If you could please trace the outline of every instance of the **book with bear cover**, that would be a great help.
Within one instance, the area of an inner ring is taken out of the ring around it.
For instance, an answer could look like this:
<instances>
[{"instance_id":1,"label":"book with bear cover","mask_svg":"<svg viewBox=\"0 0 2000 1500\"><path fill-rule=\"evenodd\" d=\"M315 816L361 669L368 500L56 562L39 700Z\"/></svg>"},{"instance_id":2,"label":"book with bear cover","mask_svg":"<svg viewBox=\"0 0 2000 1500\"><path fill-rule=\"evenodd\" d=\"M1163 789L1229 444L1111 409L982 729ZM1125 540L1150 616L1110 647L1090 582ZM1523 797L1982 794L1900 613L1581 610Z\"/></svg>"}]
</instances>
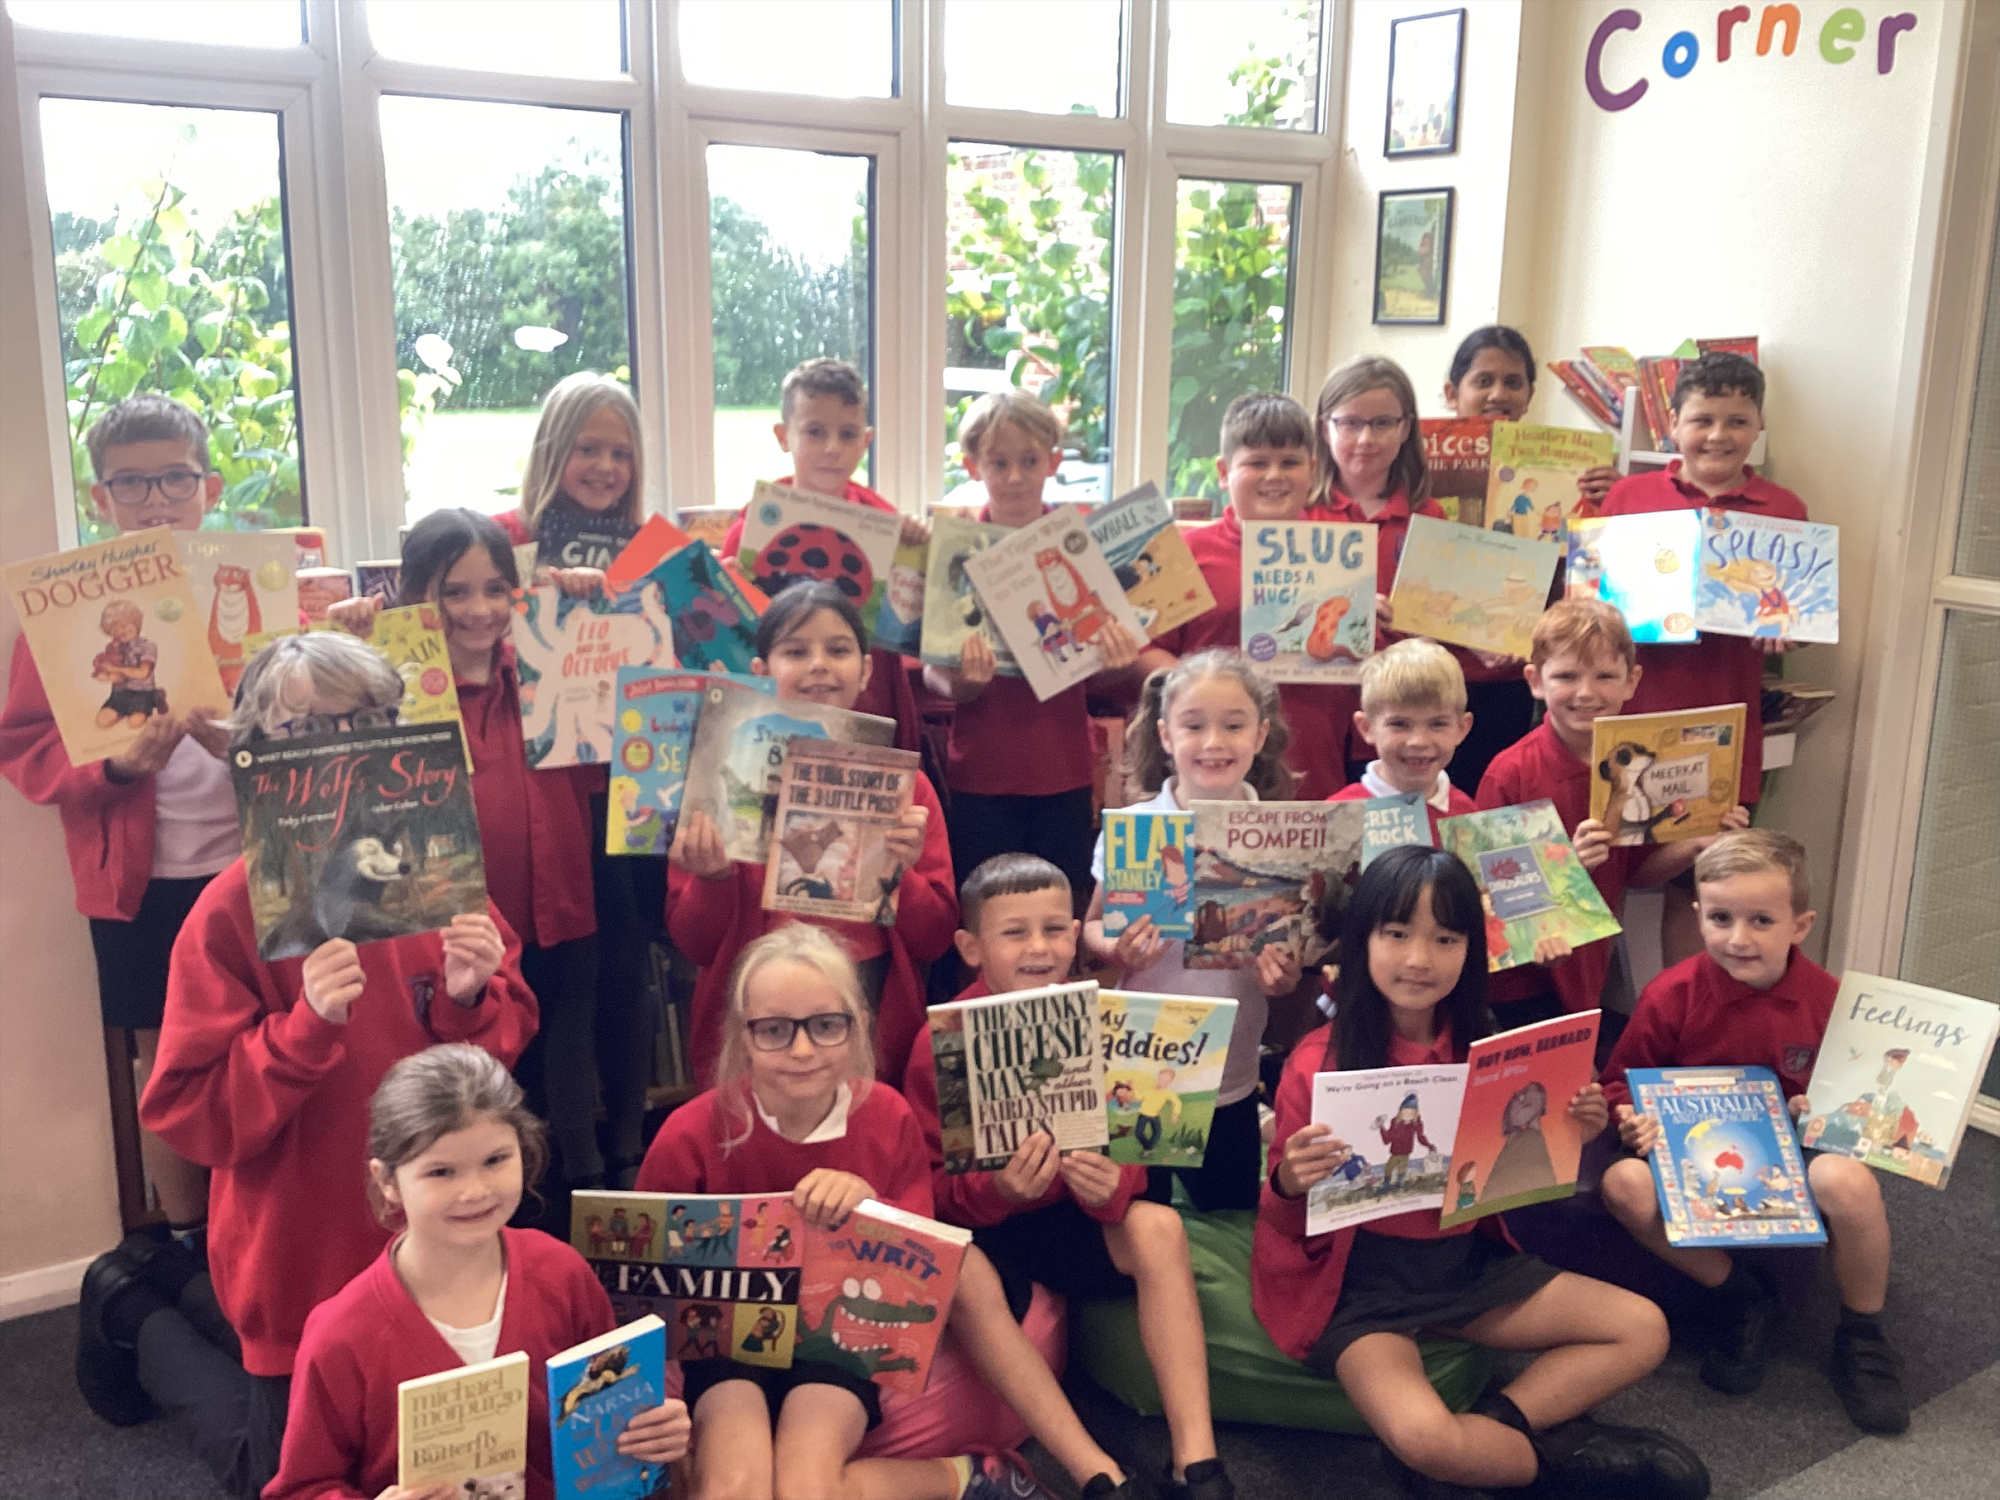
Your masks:
<instances>
[{"instance_id":1,"label":"book with bear cover","mask_svg":"<svg viewBox=\"0 0 2000 1500\"><path fill-rule=\"evenodd\" d=\"M233 696L252 652L245 642L264 632L297 628L300 595L296 573L297 545L287 533L194 531L176 534L195 594L198 617L206 623L208 644L218 667L224 690Z\"/></svg>"},{"instance_id":2,"label":"book with bear cover","mask_svg":"<svg viewBox=\"0 0 2000 1500\"><path fill-rule=\"evenodd\" d=\"M1528 803L1444 819L1439 826L1440 847L1456 855L1476 877L1484 909L1490 973L1532 962L1536 942L1544 936L1562 936L1575 948L1623 931L1578 859L1558 815L1547 798Z\"/></svg>"},{"instance_id":3,"label":"book with bear cover","mask_svg":"<svg viewBox=\"0 0 2000 1500\"><path fill-rule=\"evenodd\" d=\"M1408 845L1435 847L1426 801L1419 793L1399 793L1364 800L1362 870L1390 848Z\"/></svg>"},{"instance_id":4,"label":"book with bear cover","mask_svg":"<svg viewBox=\"0 0 2000 1500\"><path fill-rule=\"evenodd\" d=\"M926 664L955 669L959 666L965 641L976 632L982 634L995 655L997 675L1021 678L1022 670L1005 643L982 602L967 567L970 560L1008 535L1010 529L938 510L934 515L926 569L919 656Z\"/></svg>"},{"instance_id":5,"label":"book with bear cover","mask_svg":"<svg viewBox=\"0 0 2000 1500\"><path fill-rule=\"evenodd\" d=\"M763 909L828 921L860 922L893 927L904 866L887 848L884 839L913 800L922 756L888 746L836 742L815 736L796 736L785 747L762 898Z\"/></svg>"},{"instance_id":6,"label":"book with bear cover","mask_svg":"<svg viewBox=\"0 0 2000 1500\"><path fill-rule=\"evenodd\" d=\"M622 592L573 597L554 584L516 592L512 628L527 760L530 769L550 769L581 764L604 764L611 761L616 674L624 666L674 667L673 627L664 611L659 589L649 582Z\"/></svg>"},{"instance_id":7,"label":"book with bear cover","mask_svg":"<svg viewBox=\"0 0 2000 1500\"><path fill-rule=\"evenodd\" d=\"M21 622L69 761L78 767L119 754L136 739L152 716L201 709L220 717L228 711L231 696L224 688L180 540L186 533L158 526L64 552L8 565L0 576Z\"/></svg>"},{"instance_id":8,"label":"book with bear cover","mask_svg":"<svg viewBox=\"0 0 2000 1500\"><path fill-rule=\"evenodd\" d=\"M1272 681L1283 683L1358 682L1360 661L1374 651L1377 547L1376 526L1299 521L1251 522L1242 529L1240 639L1242 649Z\"/></svg>"},{"instance_id":9,"label":"book with bear cover","mask_svg":"<svg viewBox=\"0 0 2000 1500\"><path fill-rule=\"evenodd\" d=\"M1105 934L1114 936L1142 917L1150 918L1161 937L1184 940L1192 935L1192 874L1191 863L1193 813L1105 811L1102 816L1104 846L1103 921Z\"/></svg>"},{"instance_id":10,"label":"book with bear cover","mask_svg":"<svg viewBox=\"0 0 2000 1500\"><path fill-rule=\"evenodd\" d=\"M1567 597L1601 599L1619 610L1637 644L1688 643L1698 639L1695 624L1696 573L1702 517L1694 510L1595 518L1570 517L1565 529L1566 562L1565 591Z\"/></svg>"},{"instance_id":11,"label":"book with bear cover","mask_svg":"<svg viewBox=\"0 0 2000 1500\"><path fill-rule=\"evenodd\" d=\"M1110 1158L1119 1164L1195 1168L1202 1166L1238 1006L1237 1000L1101 989L1106 1111Z\"/></svg>"},{"instance_id":12,"label":"book with bear cover","mask_svg":"<svg viewBox=\"0 0 2000 1500\"><path fill-rule=\"evenodd\" d=\"M1626 1073L1635 1111L1658 1119L1663 1131L1649 1153L1667 1241L1676 1247L1759 1247L1826 1243L1827 1236L1807 1183L1805 1167L1780 1083L1770 1070L1760 1067L1631 1069Z\"/></svg>"},{"instance_id":13,"label":"book with bear cover","mask_svg":"<svg viewBox=\"0 0 2000 1500\"><path fill-rule=\"evenodd\" d=\"M1560 540L1565 521L1577 513L1582 502L1577 480L1591 468L1611 465L1616 459L1617 437L1611 432L1589 432L1569 428L1499 421L1494 424L1491 447L1491 469L1485 516L1487 529L1552 543Z\"/></svg>"},{"instance_id":14,"label":"book with bear cover","mask_svg":"<svg viewBox=\"0 0 2000 1500\"><path fill-rule=\"evenodd\" d=\"M960 1267L973 1231L933 1220L868 1198L836 1229L807 1228L798 1305L797 1358L834 1366L906 1396L922 1393L947 1321Z\"/></svg>"},{"instance_id":15,"label":"book with bear cover","mask_svg":"<svg viewBox=\"0 0 2000 1500\"><path fill-rule=\"evenodd\" d=\"M1585 1134L1568 1113L1569 1100L1596 1077L1595 1048L1601 1013L1592 1011L1562 1016L1481 1039L1468 1048L1466 1085L1451 1149L1450 1178L1439 1227L1449 1228L1487 1215L1575 1194Z\"/></svg>"},{"instance_id":16,"label":"book with bear cover","mask_svg":"<svg viewBox=\"0 0 2000 1500\"><path fill-rule=\"evenodd\" d=\"M534 567L563 568L592 568L604 572L638 533L641 525L614 512L594 512L559 497L545 506L537 521Z\"/></svg>"},{"instance_id":17,"label":"book with bear cover","mask_svg":"<svg viewBox=\"0 0 2000 1500\"><path fill-rule=\"evenodd\" d=\"M473 1497L497 1496L517 1500L527 1492L530 1355L516 1350L492 1359L401 1382L398 1386L398 1486L417 1490L441 1483L453 1486L452 1494Z\"/></svg>"},{"instance_id":18,"label":"book with bear cover","mask_svg":"<svg viewBox=\"0 0 2000 1500\"><path fill-rule=\"evenodd\" d=\"M1108 1145L1100 1000L1096 982L1082 981L932 1006L927 1010L935 1060L945 1171L1000 1170L1029 1134L1048 1131L1059 1150L1104 1151Z\"/></svg>"},{"instance_id":19,"label":"book with bear cover","mask_svg":"<svg viewBox=\"0 0 2000 1500\"><path fill-rule=\"evenodd\" d=\"M1527 659L1531 653L1533 630L1544 609L1564 551L1558 544L1455 524L1447 520L1419 515L1412 518L1390 597L1398 630L1482 651Z\"/></svg>"},{"instance_id":20,"label":"book with bear cover","mask_svg":"<svg viewBox=\"0 0 2000 1500\"><path fill-rule=\"evenodd\" d=\"M1113 621L1122 626L1138 646L1149 638L1081 515L1058 508L1023 527L1010 530L964 564L980 600L1036 697L1044 702L1103 669L1097 638Z\"/></svg>"},{"instance_id":21,"label":"book with bear cover","mask_svg":"<svg viewBox=\"0 0 2000 1500\"><path fill-rule=\"evenodd\" d=\"M665 1402L666 1354L665 1324L657 1315L649 1314L549 1357L545 1370L551 1438L551 1460L557 1500L647 1500L667 1479L666 1467L621 1454L615 1446L634 1416Z\"/></svg>"},{"instance_id":22,"label":"book with bear cover","mask_svg":"<svg viewBox=\"0 0 2000 1500\"><path fill-rule=\"evenodd\" d=\"M1366 807L1358 802L1197 802L1192 804L1193 930L1184 950L1184 966L1192 970L1253 967L1262 948L1284 944L1306 968L1327 956L1332 945L1323 933L1337 933L1361 867Z\"/></svg>"},{"instance_id":23,"label":"book with bear cover","mask_svg":"<svg viewBox=\"0 0 2000 1500\"><path fill-rule=\"evenodd\" d=\"M1839 528L1718 508L1704 512L1694 625L1702 632L1753 638L1782 638L1804 643L1837 643L1839 638Z\"/></svg>"},{"instance_id":24,"label":"book with bear cover","mask_svg":"<svg viewBox=\"0 0 2000 1500\"><path fill-rule=\"evenodd\" d=\"M1452 1166L1450 1152L1462 1103L1468 1066L1460 1063L1314 1073L1310 1123L1328 1125L1341 1147L1333 1172L1307 1191L1307 1235L1316 1235L1415 1210L1442 1207Z\"/></svg>"},{"instance_id":25,"label":"book with bear cover","mask_svg":"<svg viewBox=\"0 0 2000 1500\"><path fill-rule=\"evenodd\" d=\"M1482 526L1490 474L1492 418L1420 418L1419 427L1433 497L1453 522L1474 527Z\"/></svg>"},{"instance_id":26,"label":"book with bear cover","mask_svg":"<svg viewBox=\"0 0 2000 1500\"><path fill-rule=\"evenodd\" d=\"M665 854L672 841L677 825L693 733L708 687L718 676L768 697L776 693L773 679L749 675L688 673L648 666L621 667L617 675L612 762L607 819L607 854Z\"/></svg>"},{"instance_id":27,"label":"book with bear cover","mask_svg":"<svg viewBox=\"0 0 2000 1500\"><path fill-rule=\"evenodd\" d=\"M686 535L663 517L654 514L606 571L607 586L620 595L647 578L657 585L662 609L671 622L673 658L682 669L748 673L755 654L756 622L769 601L761 592L718 559L708 546Z\"/></svg>"},{"instance_id":28,"label":"book with bear cover","mask_svg":"<svg viewBox=\"0 0 2000 1500\"><path fill-rule=\"evenodd\" d=\"M768 597L798 579L825 582L837 588L859 612L865 629L874 637L900 542L901 515L784 485L758 480L745 510L737 562L755 586Z\"/></svg>"},{"instance_id":29,"label":"book with bear cover","mask_svg":"<svg viewBox=\"0 0 2000 1500\"><path fill-rule=\"evenodd\" d=\"M1213 609L1215 600L1174 518L1172 508L1150 480L1108 504L1094 509L1086 515L1086 525L1112 569L1147 638L1154 638Z\"/></svg>"},{"instance_id":30,"label":"book with bear cover","mask_svg":"<svg viewBox=\"0 0 2000 1500\"><path fill-rule=\"evenodd\" d=\"M1723 818L1737 805L1746 706L1740 703L1691 710L1598 718L1593 725L1590 815L1608 826L1615 846L1653 845L1718 833Z\"/></svg>"},{"instance_id":31,"label":"book with bear cover","mask_svg":"<svg viewBox=\"0 0 2000 1500\"><path fill-rule=\"evenodd\" d=\"M1802 1147L1853 1157L1875 1168L1944 1189L2000 1031L2000 1006L1929 987L1849 970L1845 973L1807 1090L1808 1109L1799 1131Z\"/></svg>"}]
</instances>

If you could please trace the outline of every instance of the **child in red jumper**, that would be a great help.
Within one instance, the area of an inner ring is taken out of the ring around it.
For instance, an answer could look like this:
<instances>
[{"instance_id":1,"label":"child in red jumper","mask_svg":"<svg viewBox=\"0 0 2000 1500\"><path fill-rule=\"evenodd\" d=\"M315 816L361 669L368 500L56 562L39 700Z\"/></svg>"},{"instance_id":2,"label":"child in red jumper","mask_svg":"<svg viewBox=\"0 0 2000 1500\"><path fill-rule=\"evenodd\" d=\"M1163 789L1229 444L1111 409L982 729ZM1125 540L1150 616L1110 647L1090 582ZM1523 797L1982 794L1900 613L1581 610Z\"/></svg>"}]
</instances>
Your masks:
<instances>
[{"instance_id":1,"label":"child in red jumper","mask_svg":"<svg viewBox=\"0 0 2000 1500\"><path fill-rule=\"evenodd\" d=\"M639 442L640 414L627 386L609 376L580 370L558 382L544 399L522 480L519 508L493 516L515 546L535 542L547 516L595 516L633 533L644 520L643 467ZM560 576L566 587L601 579L601 568L538 568L537 577Z\"/></svg>"},{"instance_id":2,"label":"child in red jumper","mask_svg":"<svg viewBox=\"0 0 2000 1500\"><path fill-rule=\"evenodd\" d=\"M1670 1248L1664 1234L1651 1169L1644 1159L1661 1137L1658 1120L1634 1113L1625 1074L1632 1067L1766 1066L1777 1073L1795 1120L1808 1113L1807 1085L1839 988L1837 980L1806 958L1797 946L1813 927L1804 848L1782 832L1754 829L1723 834L1704 850L1694 865L1704 952L1665 971L1648 986L1603 1075L1606 1094L1615 1107L1621 1142L1632 1154L1608 1167L1601 1184L1605 1204L1641 1244L1709 1290L1718 1320L1700 1371L1706 1384L1730 1394L1748 1393L1760 1385L1781 1304L1763 1271L1719 1248ZM1832 1368L1832 1382L1852 1420L1867 1432L1899 1433L1908 1425L1908 1401L1899 1378L1900 1361L1880 1328L1890 1265L1890 1235L1878 1179L1863 1162L1845 1156L1815 1153L1808 1164L1807 1181L1827 1225L1829 1255L1842 1305Z\"/></svg>"},{"instance_id":3,"label":"child in red jumper","mask_svg":"<svg viewBox=\"0 0 2000 1500\"><path fill-rule=\"evenodd\" d=\"M894 926L828 922L858 967L873 1012L876 1059L884 1077L900 1077L913 1038L924 1026L925 969L947 949L958 917L944 817L936 792L918 772L914 800L885 839L885 848L904 866ZM669 856L668 929L677 948L703 969L693 998L691 1052L694 1078L707 1079L725 1049L726 986L738 954L759 936L800 919L763 909L764 867L729 861L716 825L704 812L692 811L681 817ZM875 668L854 604L829 583L799 582L778 593L760 619L753 672L775 679L776 697L853 709Z\"/></svg>"},{"instance_id":4,"label":"child in red jumper","mask_svg":"<svg viewBox=\"0 0 2000 1500\"><path fill-rule=\"evenodd\" d=\"M1403 638L1371 656L1361 667L1361 707L1352 720L1354 732L1378 753L1357 781L1327 800L1352 801L1407 793L1423 796L1434 842L1441 819L1477 811L1477 804L1458 789L1447 773L1455 754L1472 727L1473 715L1466 711L1467 684L1458 660L1440 644L1423 638Z\"/></svg>"},{"instance_id":5,"label":"child in red jumper","mask_svg":"<svg viewBox=\"0 0 2000 1500\"><path fill-rule=\"evenodd\" d=\"M1384 852L1363 872L1345 914L1334 1022L1304 1037L1288 1061L1279 1087L1270 1165L1253 1247L1251 1274L1254 1311L1281 1350L1339 1384L1394 1461L1431 1480L1483 1490L1534 1485L1533 1494L1701 1500L1709 1478L1695 1455L1662 1433L1577 1421L1590 1407L1645 1376L1667 1353L1667 1327L1658 1309L1635 1294L1553 1268L1511 1249L1492 1220L1440 1231L1436 1210L1420 1210L1308 1237L1306 1193L1334 1172L1348 1149L1324 1124L1309 1123L1315 1072L1458 1062L1490 1026L1484 1002L1486 954L1479 890L1462 862L1442 851L1407 845ZM1435 1329L1490 1347L1544 1354L1500 1392L1485 1396L1469 1414L1453 1415L1427 1382L1413 1337ZM1594 1131L1606 1120L1602 1092L1591 1083L1567 1103L1572 1118Z\"/></svg>"},{"instance_id":6,"label":"child in red jumper","mask_svg":"<svg viewBox=\"0 0 2000 1500\"><path fill-rule=\"evenodd\" d=\"M398 1233L368 1268L311 1313L301 1342L279 1470L265 1500L448 1500L461 1492L454 1482L404 1488L398 1484L399 1383L520 1351L529 1353L526 1490L529 1500L554 1500L546 1369L547 1358L616 1327L609 1299L590 1268L571 1247L536 1230L505 1227L546 1159L542 1125L525 1107L521 1091L497 1060L473 1046L435 1046L390 1068L370 1105L368 1174L371 1201L380 1221ZM685 1456L690 1424L684 1404L670 1400L634 1413L615 1440L618 1452L663 1469Z\"/></svg>"}]
</instances>

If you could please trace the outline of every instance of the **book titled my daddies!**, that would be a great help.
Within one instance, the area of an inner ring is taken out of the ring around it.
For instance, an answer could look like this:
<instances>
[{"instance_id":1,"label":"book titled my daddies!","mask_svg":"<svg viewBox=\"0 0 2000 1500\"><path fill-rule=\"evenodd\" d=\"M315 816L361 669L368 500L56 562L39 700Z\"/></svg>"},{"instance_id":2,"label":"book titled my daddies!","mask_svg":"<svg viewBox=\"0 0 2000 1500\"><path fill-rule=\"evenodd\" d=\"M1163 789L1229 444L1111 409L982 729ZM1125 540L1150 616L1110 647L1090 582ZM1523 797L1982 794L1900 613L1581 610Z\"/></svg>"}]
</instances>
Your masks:
<instances>
[{"instance_id":1,"label":"book titled my daddies!","mask_svg":"<svg viewBox=\"0 0 2000 1500\"><path fill-rule=\"evenodd\" d=\"M1781 1086L1769 1068L1713 1068L1630 1069L1627 1076L1635 1111L1659 1120L1663 1132L1649 1153L1668 1243L1677 1246L1751 1247L1825 1243L1827 1236L1807 1184L1805 1168Z\"/></svg>"},{"instance_id":2,"label":"book titled my daddies!","mask_svg":"<svg viewBox=\"0 0 2000 1500\"><path fill-rule=\"evenodd\" d=\"M1024 1140L1038 1131L1048 1131L1059 1150L1104 1151L1108 1145L1099 986L1087 981L931 1006L928 1013L935 1060L945 1171L1000 1170Z\"/></svg>"},{"instance_id":3,"label":"book titled my daddies!","mask_svg":"<svg viewBox=\"0 0 2000 1500\"><path fill-rule=\"evenodd\" d=\"M650 1314L550 1357L546 1366L552 1462L558 1500L646 1500L666 1481L665 1467L619 1453L616 1444L635 1415L661 1405L665 1398L666 1328L660 1317Z\"/></svg>"},{"instance_id":4,"label":"book titled my daddies!","mask_svg":"<svg viewBox=\"0 0 2000 1500\"><path fill-rule=\"evenodd\" d=\"M1203 1161L1238 1006L1238 1001L1113 990L1101 990L1106 1106L1111 1158L1114 1162L1189 1168L1199 1167Z\"/></svg>"},{"instance_id":5,"label":"book titled my daddies!","mask_svg":"<svg viewBox=\"0 0 2000 1500\"><path fill-rule=\"evenodd\" d=\"M398 1485L412 1490L443 1482L453 1485L454 1496L519 1498L526 1495L530 1362L527 1352L517 1351L485 1361L402 1382L398 1386Z\"/></svg>"}]
</instances>

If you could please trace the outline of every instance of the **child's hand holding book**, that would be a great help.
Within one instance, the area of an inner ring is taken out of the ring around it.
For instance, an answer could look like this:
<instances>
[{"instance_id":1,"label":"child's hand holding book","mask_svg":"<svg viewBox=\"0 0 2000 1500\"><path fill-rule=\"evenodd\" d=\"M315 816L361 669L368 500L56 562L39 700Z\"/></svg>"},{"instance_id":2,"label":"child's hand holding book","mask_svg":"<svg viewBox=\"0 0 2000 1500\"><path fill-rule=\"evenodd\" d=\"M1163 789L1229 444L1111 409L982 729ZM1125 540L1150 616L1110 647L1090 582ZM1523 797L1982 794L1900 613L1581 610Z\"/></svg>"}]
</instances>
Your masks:
<instances>
[{"instance_id":1,"label":"child's hand holding book","mask_svg":"<svg viewBox=\"0 0 2000 1500\"><path fill-rule=\"evenodd\" d=\"M121 752L106 759L108 777L115 782L128 783L156 774L167 764L186 730L184 721L173 716L162 714L149 718L137 737Z\"/></svg>"},{"instance_id":2,"label":"child's hand holding book","mask_svg":"<svg viewBox=\"0 0 2000 1500\"><path fill-rule=\"evenodd\" d=\"M1662 1127L1657 1118L1637 1112L1629 1105L1620 1105L1617 1109L1618 1130L1621 1142L1636 1157L1645 1158L1661 1137Z\"/></svg>"},{"instance_id":3,"label":"child's hand holding book","mask_svg":"<svg viewBox=\"0 0 2000 1500\"><path fill-rule=\"evenodd\" d=\"M345 939L331 939L313 950L303 961L301 974L303 994L307 1004L324 1020L331 1024L344 1025L348 1021L351 1005L364 991L366 982L355 943Z\"/></svg>"},{"instance_id":4,"label":"child's hand holding book","mask_svg":"<svg viewBox=\"0 0 2000 1500\"><path fill-rule=\"evenodd\" d=\"M1071 1193L1084 1208L1091 1209L1103 1206L1116 1193L1123 1170L1107 1156L1089 1151L1074 1151L1060 1158L1060 1171Z\"/></svg>"},{"instance_id":5,"label":"child's hand holding book","mask_svg":"<svg viewBox=\"0 0 2000 1500\"><path fill-rule=\"evenodd\" d=\"M1035 1203L1045 1195L1062 1166L1062 1159L1048 1131L1037 1131L1026 1138L1016 1149L1006 1166L992 1176L993 1183L1003 1197L1015 1204Z\"/></svg>"},{"instance_id":6,"label":"child's hand holding book","mask_svg":"<svg viewBox=\"0 0 2000 1500\"><path fill-rule=\"evenodd\" d=\"M668 855L669 861L699 878L718 881L729 876L731 865L719 829L705 812L697 809L682 811Z\"/></svg>"},{"instance_id":7,"label":"child's hand holding book","mask_svg":"<svg viewBox=\"0 0 2000 1500\"><path fill-rule=\"evenodd\" d=\"M872 1186L857 1175L828 1168L816 1168L799 1181L791 1199L812 1228L835 1229L865 1200L874 1196Z\"/></svg>"},{"instance_id":8,"label":"child's hand holding book","mask_svg":"<svg viewBox=\"0 0 2000 1500\"><path fill-rule=\"evenodd\" d=\"M1286 1142L1283 1155L1275 1176L1275 1185L1282 1196L1294 1199L1301 1197L1312 1187L1329 1177L1349 1151L1348 1144L1334 1137L1330 1125L1312 1124L1297 1131Z\"/></svg>"},{"instance_id":9,"label":"child's hand holding book","mask_svg":"<svg viewBox=\"0 0 2000 1500\"><path fill-rule=\"evenodd\" d=\"M1582 1087L1570 1100L1567 1109L1570 1118L1576 1122L1588 1138L1593 1138L1603 1130L1609 1119L1609 1110L1600 1084L1593 1080Z\"/></svg>"},{"instance_id":10,"label":"child's hand holding book","mask_svg":"<svg viewBox=\"0 0 2000 1500\"><path fill-rule=\"evenodd\" d=\"M669 1400L660 1405L640 1411L630 1419L616 1441L616 1449L620 1454L644 1463L664 1466L679 1462L688 1452L691 1424L687 1407L680 1400Z\"/></svg>"},{"instance_id":11,"label":"child's hand holding book","mask_svg":"<svg viewBox=\"0 0 2000 1500\"><path fill-rule=\"evenodd\" d=\"M371 638L375 620L382 607L380 596L370 594L351 597L334 602L327 608L327 621L364 640Z\"/></svg>"}]
</instances>

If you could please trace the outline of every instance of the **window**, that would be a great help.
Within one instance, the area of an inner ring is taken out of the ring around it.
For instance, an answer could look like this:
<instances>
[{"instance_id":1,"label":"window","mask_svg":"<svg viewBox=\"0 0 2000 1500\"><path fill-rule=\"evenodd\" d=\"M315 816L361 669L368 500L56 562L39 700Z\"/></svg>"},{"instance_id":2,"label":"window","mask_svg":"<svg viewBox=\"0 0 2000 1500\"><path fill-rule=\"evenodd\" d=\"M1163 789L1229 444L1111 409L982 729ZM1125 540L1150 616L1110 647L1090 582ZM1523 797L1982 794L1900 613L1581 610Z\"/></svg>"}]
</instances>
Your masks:
<instances>
[{"instance_id":1,"label":"window","mask_svg":"<svg viewBox=\"0 0 2000 1500\"><path fill-rule=\"evenodd\" d=\"M1226 5L1207 0L1172 0L1168 8L1169 52L1166 117L1176 123L1237 126L1311 132L1320 130L1319 73L1321 0L1230 0Z\"/></svg>"},{"instance_id":2,"label":"window","mask_svg":"<svg viewBox=\"0 0 2000 1500\"><path fill-rule=\"evenodd\" d=\"M896 93L894 0L744 0L683 0L679 7L682 70L688 82L712 87L845 98L888 97Z\"/></svg>"},{"instance_id":3,"label":"window","mask_svg":"<svg viewBox=\"0 0 2000 1500\"><path fill-rule=\"evenodd\" d=\"M6 8L17 26L112 37L278 47L298 46L303 40L302 7L297 0L89 0L7 0Z\"/></svg>"},{"instance_id":4,"label":"window","mask_svg":"<svg viewBox=\"0 0 2000 1500\"><path fill-rule=\"evenodd\" d=\"M476 5L438 3L433 0L368 0L366 15L370 44L385 57L420 62L448 60L453 67L493 71L581 77L614 75L625 71L624 21L620 0L479 0Z\"/></svg>"},{"instance_id":5,"label":"window","mask_svg":"<svg viewBox=\"0 0 2000 1500\"><path fill-rule=\"evenodd\" d=\"M1059 7L1061 33L1059 43L1036 21L1037 10L1016 0L949 0L945 8L946 94L949 105L1043 113L1112 116L1120 115L1120 73L1123 0L1063 0ZM1045 5L1041 15L1054 19Z\"/></svg>"}]
</instances>

